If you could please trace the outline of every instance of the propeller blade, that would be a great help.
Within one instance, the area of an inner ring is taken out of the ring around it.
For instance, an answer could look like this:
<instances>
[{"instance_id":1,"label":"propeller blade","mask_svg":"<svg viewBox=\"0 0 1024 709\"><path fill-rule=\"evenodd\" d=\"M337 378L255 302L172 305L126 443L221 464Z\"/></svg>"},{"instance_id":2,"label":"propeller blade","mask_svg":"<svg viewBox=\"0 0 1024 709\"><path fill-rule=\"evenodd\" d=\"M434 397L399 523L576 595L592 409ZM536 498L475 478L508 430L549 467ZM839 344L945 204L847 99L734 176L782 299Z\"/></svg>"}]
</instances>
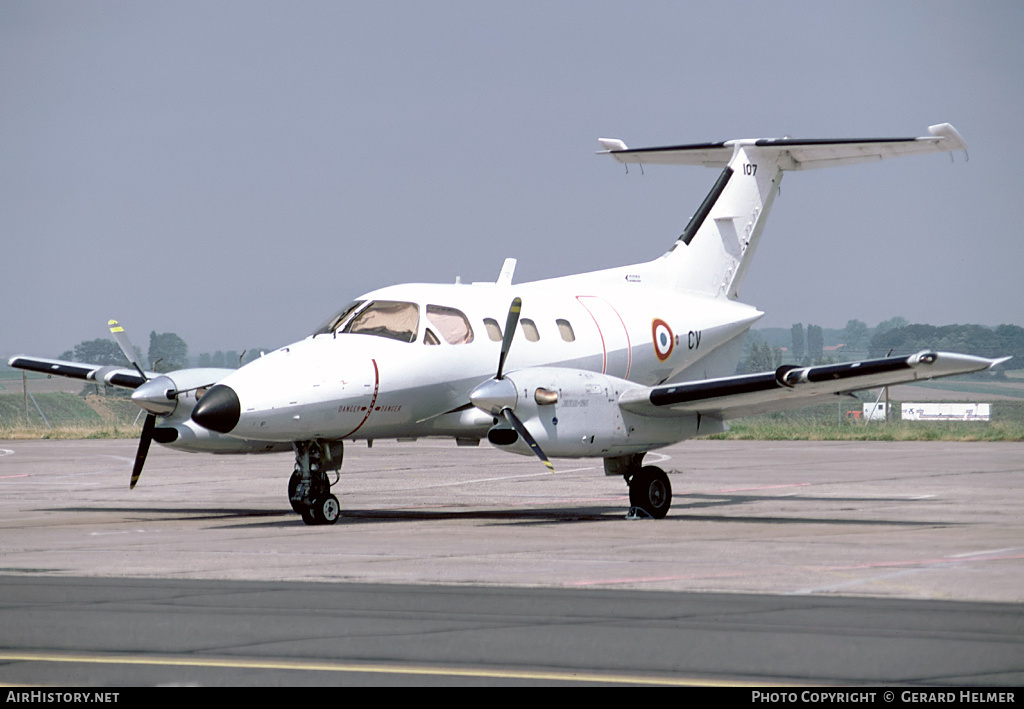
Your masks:
<instances>
[{"instance_id":1,"label":"propeller blade","mask_svg":"<svg viewBox=\"0 0 1024 709\"><path fill-rule=\"evenodd\" d=\"M153 436L153 432L155 428L156 416L152 414L147 414L142 431L130 482L130 489L134 489L138 481L142 471Z\"/></svg>"},{"instance_id":2,"label":"propeller blade","mask_svg":"<svg viewBox=\"0 0 1024 709\"><path fill-rule=\"evenodd\" d=\"M520 316L521 306L521 299L517 297L512 300L507 318L504 332L502 342L497 371L495 378L501 380L504 366Z\"/></svg>"},{"instance_id":3,"label":"propeller blade","mask_svg":"<svg viewBox=\"0 0 1024 709\"><path fill-rule=\"evenodd\" d=\"M551 473L555 472L554 467L531 434L513 411L517 398L515 387L511 380L503 380L504 366L519 322L522 300L515 296L510 306L503 335L497 370L495 377L480 384L470 393L471 405L493 415L501 415L527 444L537 457L541 460Z\"/></svg>"},{"instance_id":4,"label":"propeller blade","mask_svg":"<svg viewBox=\"0 0 1024 709\"><path fill-rule=\"evenodd\" d=\"M510 408L504 408L501 413L504 417L529 446L535 454L545 465L551 473L555 473L554 467L535 440L523 424Z\"/></svg>"},{"instance_id":5,"label":"propeller blade","mask_svg":"<svg viewBox=\"0 0 1024 709\"><path fill-rule=\"evenodd\" d=\"M128 360L135 368L144 379L148 379L144 373L136 357L134 349L124 330L116 320L111 319L107 322L111 333L119 347Z\"/></svg>"}]
</instances>

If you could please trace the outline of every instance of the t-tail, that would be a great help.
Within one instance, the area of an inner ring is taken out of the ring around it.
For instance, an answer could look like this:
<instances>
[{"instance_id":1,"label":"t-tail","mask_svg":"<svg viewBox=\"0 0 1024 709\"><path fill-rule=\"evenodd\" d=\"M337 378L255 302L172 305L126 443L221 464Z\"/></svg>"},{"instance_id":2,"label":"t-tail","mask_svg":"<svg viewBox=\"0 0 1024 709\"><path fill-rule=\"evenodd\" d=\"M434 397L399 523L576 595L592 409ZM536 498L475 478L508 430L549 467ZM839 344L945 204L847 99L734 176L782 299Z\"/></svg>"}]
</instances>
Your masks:
<instances>
[{"instance_id":1,"label":"t-tail","mask_svg":"<svg viewBox=\"0 0 1024 709\"><path fill-rule=\"evenodd\" d=\"M723 169L713 187L671 249L656 262L666 267L675 279L677 288L736 300L785 170L811 169L868 162L899 156L967 149L964 140L952 125L946 123L929 127L929 136L912 138L850 139L744 139L713 143L630 149L621 140L601 139L604 154L610 154L622 163L696 165Z\"/></svg>"}]
</instances>

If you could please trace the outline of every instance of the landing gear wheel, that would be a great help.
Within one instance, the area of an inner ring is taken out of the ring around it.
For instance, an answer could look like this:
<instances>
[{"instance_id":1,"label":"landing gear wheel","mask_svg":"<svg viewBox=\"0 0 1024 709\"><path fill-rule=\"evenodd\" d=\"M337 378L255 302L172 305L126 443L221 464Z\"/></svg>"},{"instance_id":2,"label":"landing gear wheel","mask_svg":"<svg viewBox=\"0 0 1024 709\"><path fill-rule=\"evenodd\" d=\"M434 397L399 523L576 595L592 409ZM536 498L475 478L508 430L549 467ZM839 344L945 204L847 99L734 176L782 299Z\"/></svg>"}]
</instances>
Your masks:
<instances>
[{"instance_id":1,"label":"landing gear wheel","mask_svg":"<svg viewBox=\"0 0 1024 709\"><path fill-rule=\"evenodd\" d=\"M299 501L296 500L296 490L301 479L301 472L297 470L291 474L288 484L288 497L293 511L300 514L303 514L303 508Z\"/></svg>"},{"instance_id":2,"label":"landing gear wheel","mask_svg":"<svg viewBox=\"0 0 1024 709\"><path fill-rule=\"evenodd\" d=\"M337 522L341 516L339 500L332 494L329 494L322 498L315 499L311 506L301 511L300 513L304 522L308 525L331 525Z\"/></svg>"},{"instance_id":3,"label":"landing gear wheel","mask_svg":"<svg viewBox=\"0 0 1024 709\"><path fill-rule=\"evenodd\" d=\"M663 470L655 466L645 466L632 476L629 483L630 506L639 508L655 519L661 519L666 516L671 505L672 494L671 487L668 477Z\"/></svg>"},{"instance_id":4,"label":"landing gear wheel","mask_svg":"<svg viewBox=\"0 0 1024 709\"><path fill-rule=\"evenodd\" d=\"M317 520L321 524L334 524L341 516L339 500L333 494L329 494L324 498L316 501L314 510L314 514Z\"/></svg>"}]
</instances>

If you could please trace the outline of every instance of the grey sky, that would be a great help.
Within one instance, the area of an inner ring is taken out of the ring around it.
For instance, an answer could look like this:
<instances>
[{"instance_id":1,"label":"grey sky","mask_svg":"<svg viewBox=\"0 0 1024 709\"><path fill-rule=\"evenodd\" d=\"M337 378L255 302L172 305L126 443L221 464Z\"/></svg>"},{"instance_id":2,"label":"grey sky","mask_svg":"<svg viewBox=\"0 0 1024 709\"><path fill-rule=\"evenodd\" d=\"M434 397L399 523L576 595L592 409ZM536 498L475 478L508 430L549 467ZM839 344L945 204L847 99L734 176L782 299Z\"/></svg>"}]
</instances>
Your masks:
<instances>
[{"instance_id":1,"label":"grey sky","mask_svg":"<svg viewBox=\"0 0 1024 709\"><path fill-rule=\"evenodd\" d=\"M1024 113L1024 4L1017 2L358 2L0 2L0 354L56 355L82 340L105 336L107 318L118 318L144 350L151 330L177 332L192 352L278 346L302 337L342 303L371 288L400 282L494 280L505 256L518 258L517 282L624 264L658 256L669 247L718 175L700 168L650 167L643 174L596 155L598 137L620 137L633 147L748 137L871 137L924 135L929 124L949 121L966 137L970 157L935 155L786 176L741 298L767 312L759 327L805 322L840 328L852 317L873 325L896 314L921 323L1024 323L1024 250L1016 212L1024 184L1020 121Z\"/></svg>"}]
</instances>

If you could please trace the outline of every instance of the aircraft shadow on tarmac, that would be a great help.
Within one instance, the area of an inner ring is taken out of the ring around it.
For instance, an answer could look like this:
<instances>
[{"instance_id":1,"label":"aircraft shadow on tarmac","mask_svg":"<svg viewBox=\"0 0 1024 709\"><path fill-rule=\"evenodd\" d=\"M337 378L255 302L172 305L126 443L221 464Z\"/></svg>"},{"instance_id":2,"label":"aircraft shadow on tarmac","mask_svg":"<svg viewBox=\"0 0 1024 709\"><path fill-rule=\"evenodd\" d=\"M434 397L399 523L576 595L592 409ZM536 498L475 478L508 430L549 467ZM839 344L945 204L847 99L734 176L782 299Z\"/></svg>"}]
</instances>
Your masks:
<instances>
[{"instance_id":1,"label":"aircraft shadow on tarmac","mask_svg":"<svg viewBox=\"0 0 1024 709\"><path fill-rule=\"evenodd\" d=\"M597 507L593 506L533 509L512 508L504 509L455 509L448 505L443 509L417 509L413 508L374 510L343 510L339 524L409 522L429 520L488 520L501 523L546 524L622 520L626 514L622 506ZM299 516L289 509L278 510L230 508L126 507L68 507L36 510L42 512L123 514L135 521L146 520L159 521L224 521L237 520L236 524L217 525L222 528L264 526L276 526L287 527L304 524Z\"/></svg>"},{"instance_id":2,"label":"aircraft shadow on tarmac","mask_svg":"<svg viewBox=\"0 0 1024 709\"><path fill-rule=\"evenodd\" d=\"M626 510L621 504L599 505L512 507L482 509L486 506L479 502L472 508L460 509L451 505L439 505L435 508L342 509L341 524L366 524L456 520L489 522L496 524L545 525L585 522L625 522ZM921 527L956 526L960 523L942 520L866 519L860 516L842 517L836 516L703 514L707 511L766 502L782 498L744 494L689 493L678 496L672 512L659 524L704 522L766 524ZM133 520L200 521L233 522L219 527L288 527L305 524L291 509L272 510L249 508L199 507L105 507L40 508L43 512L123 514ZM786 502L811 504L847 502L863 505L868 499L856 497L845 498L790 495L784 498ZM871 503L906 502L906 498L870 498Z\"/></svg>"},{"instance_id":3,"label":"aircraft shadow on tarmac","mask_svg":"<svg viewBox=\"0 0 1024 709\"><path fill-rule=\"evenodd\" d=\"M834 504L844 502L863 505L867 502L876 503L907 503L907 497L879 498L850 497L791 495L781 498L753 495L709 493L692 493L676 497L674 509L676 518L684 518L692 521L770 524L812 524L922 527L955 526L961 523L939 520L867 519L856 517L823 517L751 515L747 516L687 514L703 508L717 508L783 499L789 502Z\"/></svg>"}]
</instances>

